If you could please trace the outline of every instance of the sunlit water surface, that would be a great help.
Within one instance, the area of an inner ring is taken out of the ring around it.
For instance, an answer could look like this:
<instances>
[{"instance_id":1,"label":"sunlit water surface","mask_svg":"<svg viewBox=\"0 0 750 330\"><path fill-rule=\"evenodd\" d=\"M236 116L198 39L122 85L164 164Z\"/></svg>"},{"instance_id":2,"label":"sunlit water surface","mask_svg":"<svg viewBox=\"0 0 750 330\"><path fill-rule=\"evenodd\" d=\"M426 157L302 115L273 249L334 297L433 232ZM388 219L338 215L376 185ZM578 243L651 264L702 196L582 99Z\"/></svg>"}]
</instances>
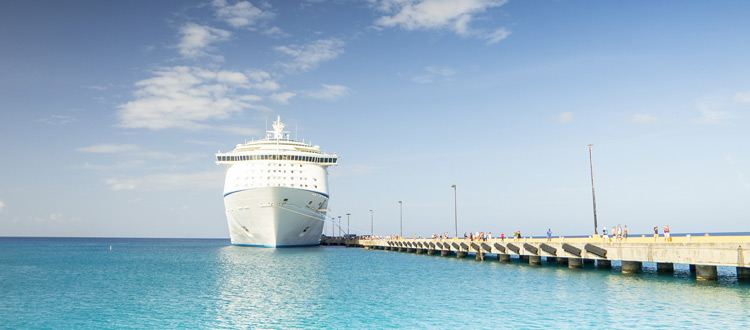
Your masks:
<instances>
[{"instance_id":1,"label":"sunlit water surface","mask_svg":"<svg viewBox=\"0 0 750 330\"><path fill-rule=\"evenodd\" d=\"M599 270L587 265L582 271L548 264L535 268L515 260L508 265L494 260L483 261L341 247L270 249L229 246L226 240L82 239L0 238L0 329L66 328L71 329L126 328L139 329L186 328L230 329L253 328L340 328L363 329L401 328L474 329L516 328L715 328L740 329L750 327L750 285L736 282L731 268L720 268L720 281L710 283L697 282L685 265L677 265L674 275L657 275L653 264L644 264L644 272L637 275L620 275L618 262L611 270Z\"/></svg>"}]
</instances>

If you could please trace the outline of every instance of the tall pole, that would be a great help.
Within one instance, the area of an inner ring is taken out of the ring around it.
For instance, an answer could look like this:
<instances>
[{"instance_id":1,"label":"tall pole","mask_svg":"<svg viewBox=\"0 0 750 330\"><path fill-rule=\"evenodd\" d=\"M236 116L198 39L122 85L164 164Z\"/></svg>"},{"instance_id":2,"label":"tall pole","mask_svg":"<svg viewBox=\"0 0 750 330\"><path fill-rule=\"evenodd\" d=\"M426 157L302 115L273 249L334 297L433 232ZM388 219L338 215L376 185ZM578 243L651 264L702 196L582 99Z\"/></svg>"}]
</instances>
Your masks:
<instances>
[{"instance_id":1,"label":"tall pole","mask_svg":"<svg viewBox=\"0 0 750 330\"><path fill-rule=\"evenodd\" d=\"M592 152L592 148L593 144L589 144L588 147L589 147L590 163L591 176L592 192L593 205L594 223L594 235L598 234L597 214L596 209L596 202L595 195L594 182L593 169Z\"/></svg>"},{"instance_id":2,"label":"tall pole","mask_svg":"<svg viewBox=\"0 0 750 330\"><path fill-rule=\"evenodd\" d=\"M374 236L374 229L373 220L374 214L373 216L373 211L372 209L370 210L371 214L371 237Z\"/></svg>"},{"instance_id":3,"label":"tall pole","mask_svg":"<svg viewBox=\"0 0 750 330\"><path fill-rule=\"evenodd\" d=\"M347 236L351 235L350 234L350 230L349 223L350 215L352 214L348 213L346 214L347 216Z\"/></svg>"},{"instance_id":4,"label":"tall pole","mask_svg":"<svg viewBox=\"0 0 750 330\"><path fill-rule=\"evenodd\" d=\"M398 202L400 206L400 237L403 237L403 222L402 201L398 201Z\"/></svg>"},{"instance_id":5,"label":"tall pole","mask_svg":"<svg viewBox=\"0 0 750 330\"><path fill-rule=\"evenodd\" d=\"M341 218L343 217L339 216L338 217L338 224L339 232L339 236L341 236Z\"/></svg>"},{"instance_id":6,"label":"tall pole","mask_svg":"<svg viewBox=\"0 0 750 330\"><path fill-rule=\"evenodd\" d=\"M454 190L454 206L455 232L455 236L453 237L458 237L457 224L457 188L455 184L454 184L451 186Z\"/></svg>"}]
</instances>

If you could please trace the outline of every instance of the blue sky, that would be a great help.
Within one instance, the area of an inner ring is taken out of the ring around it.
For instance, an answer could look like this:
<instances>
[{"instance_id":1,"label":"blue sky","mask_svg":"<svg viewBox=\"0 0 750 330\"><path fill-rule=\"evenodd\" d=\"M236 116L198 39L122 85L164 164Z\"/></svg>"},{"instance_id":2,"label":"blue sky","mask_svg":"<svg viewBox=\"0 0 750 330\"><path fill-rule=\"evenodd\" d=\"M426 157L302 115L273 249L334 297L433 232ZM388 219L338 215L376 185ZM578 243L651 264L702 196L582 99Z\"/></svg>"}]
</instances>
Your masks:
<instances>
[{"instance_id":1,"label":"blue sky","mask_svg":"<svg viewBox=\"0 0 750 330\"><path fill-rule=\"evenodd\" d=\"M340 165L330 170L331 217L351 213L352 232L369 233L371 208L377 234L399 233L399 200L403 201L404 235L453 232L454 204L452 184L456 184L459 232L482 230L542 235L548 228L561 235L590 234L593 230L588 145L592 142L599 227L626 223L633 233L647 233L653 226L669 224L674 232L750 231L750 119L750 3L743 1L501 1L496 0L226 1L7 1L0 5L0 134L3 156L0 166L0 236L228 237L222 202L223 169L212 162L214 153L263 134L267 120L279 115L294 134L340 156Z\"/></svg>"}]
</instances>

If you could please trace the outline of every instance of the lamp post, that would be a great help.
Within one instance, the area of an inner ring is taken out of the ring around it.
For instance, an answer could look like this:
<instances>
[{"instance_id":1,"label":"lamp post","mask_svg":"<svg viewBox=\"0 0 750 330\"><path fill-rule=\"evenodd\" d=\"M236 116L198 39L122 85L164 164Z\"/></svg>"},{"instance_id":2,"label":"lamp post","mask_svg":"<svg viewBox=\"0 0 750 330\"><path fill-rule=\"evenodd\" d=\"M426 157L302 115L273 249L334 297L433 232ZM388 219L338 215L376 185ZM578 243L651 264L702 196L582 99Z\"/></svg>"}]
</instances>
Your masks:
<instances>
[{"instance_id":1,"label":"lamp post","mask_svg":"<svg viewBox=\"0 0 750 330\"><path fill-rule=\"evenodd\" d=\"M598 233L597 217L596 206L595 194L594 183L593 169L592 152L592 148L593 144L589 144L588 146L590 158L590 167L591 175L592 193L593 207L594 221L594 227L595 231L594 234L597 235Z\"/></svg>"},{"instance_id":2,"label":"lamp post","mask_svg":"<svg viewBox=\"0 0 750 330\"><path fill-rule=\"evenodd\" d=\"M403 237L403 218L402 205L403 205L402 201L398 201L398 202L400 206L400 237Z\"/></svg>"},{"instance_id":3,"label":"lamp post","mask_svg":"<svg viewBox=\"0 0 750 330\"><path fill-rule=\"evenodd\" d=\"M374 237L374 231L373 218L374 216L372 208L370 211L371 213L371 239L372 237L373 235Z\"/></svg>"},{"instance_id":4,"label":"lamp post","mask_svg":"<svg viewBox=\"0 0 750 330\"><path fill-rule=\"evenodd\" d=\"M457 226L457 188L455 184L454 184L451 186L454 190L454 209L455 229L455 236L453 237L458 237Z\"/></svg>"},{"instance_id":5,"label":"lamp post","mask_svg":"<svg viewBox=\"0 0 750 330\"><path fill-rule=\"evenodd\" d=\"M338 224L339 232L339 236L341 236L341 218L343 217L339 216L338 217Z\"/></svg>"},{"instance_id":6,"label":"lamp post","mask_svg":"<svg viewBox=\"0 0 750 330\"><path fill-rule=\"evenodd\" d=\"M349 223L350 215L352 214L348 213L346 214L347 216L347 236L351 235L350 234L350 230Z\"/></svg>"}]
</instances>

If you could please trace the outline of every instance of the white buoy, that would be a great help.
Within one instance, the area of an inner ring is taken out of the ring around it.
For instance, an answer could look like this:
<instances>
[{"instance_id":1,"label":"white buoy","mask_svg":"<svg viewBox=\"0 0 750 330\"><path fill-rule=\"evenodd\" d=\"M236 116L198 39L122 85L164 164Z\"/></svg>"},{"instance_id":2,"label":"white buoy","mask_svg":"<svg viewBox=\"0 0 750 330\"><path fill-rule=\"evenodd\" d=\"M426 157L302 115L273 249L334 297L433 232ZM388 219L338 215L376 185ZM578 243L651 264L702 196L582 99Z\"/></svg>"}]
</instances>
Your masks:
<instances>
[{"instance_id":1,"label":"white buoy","mask_svg":"<svg viewBox=\"0 0 750 330\"><path fill-rule=\"evenodd\" d=\"M112 250L112 246L110 245L109 249Z\"/></svg>"}]
</instances>

